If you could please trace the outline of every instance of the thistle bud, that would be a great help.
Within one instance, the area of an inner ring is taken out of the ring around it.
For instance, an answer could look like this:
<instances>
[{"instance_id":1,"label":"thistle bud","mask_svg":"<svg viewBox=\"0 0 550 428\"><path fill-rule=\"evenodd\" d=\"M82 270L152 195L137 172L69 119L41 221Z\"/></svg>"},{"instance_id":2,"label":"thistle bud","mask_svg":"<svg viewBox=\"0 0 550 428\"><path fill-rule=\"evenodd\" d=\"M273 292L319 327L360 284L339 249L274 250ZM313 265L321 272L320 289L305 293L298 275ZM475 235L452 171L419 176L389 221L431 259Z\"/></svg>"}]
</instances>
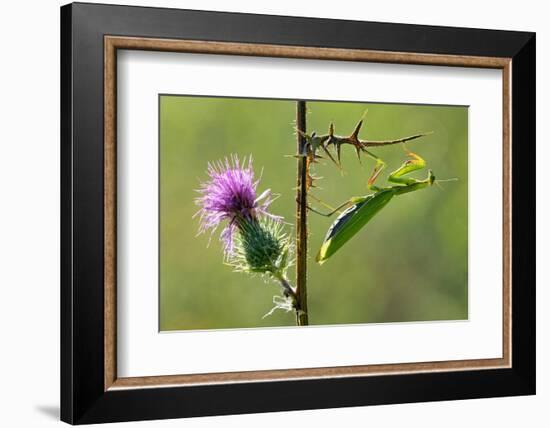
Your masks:
<instances>
[{"instance_id":1,"label":"thistle bud","mask_svg":"<svg viewBox=\"0 0 550 428\"><path fill-rule=\"evenodd\" d=\"M277 278L285 277L285 273L290 263L290 253L291 247L289 238L283 229L282 222L267 218L263 218L259 220L252 219L245 221L239 226L239 232L235 238L234 247L234 252L229 256L228 260L229 264L233 266L235 270L263 274L270 274Z\"/></svg>"}]
</instances>

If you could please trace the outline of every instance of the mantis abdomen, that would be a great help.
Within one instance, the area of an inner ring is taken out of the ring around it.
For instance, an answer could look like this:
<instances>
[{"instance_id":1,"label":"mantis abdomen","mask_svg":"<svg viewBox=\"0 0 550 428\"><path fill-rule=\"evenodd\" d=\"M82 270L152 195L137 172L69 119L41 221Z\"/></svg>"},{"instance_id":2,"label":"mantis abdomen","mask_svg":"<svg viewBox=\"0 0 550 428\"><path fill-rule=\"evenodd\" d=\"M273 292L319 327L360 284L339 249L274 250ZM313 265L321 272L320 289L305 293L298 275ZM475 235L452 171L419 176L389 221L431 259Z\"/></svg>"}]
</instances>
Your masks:
<instances>
[{"instance_id":1,"label":"mantis abdomen","mask_svg":"<svg viewBox=\"0 0 550 428\"><path fill-rule=\"evenodd\" d=\"M375 193L362 198L347 209L336 219L329 229L326 235L323 243L316 257L316 261L320 264L322 264L365 226L382 208L388 204L395 194L394 189L387 189Z\"/></svg>"}]
</instances>

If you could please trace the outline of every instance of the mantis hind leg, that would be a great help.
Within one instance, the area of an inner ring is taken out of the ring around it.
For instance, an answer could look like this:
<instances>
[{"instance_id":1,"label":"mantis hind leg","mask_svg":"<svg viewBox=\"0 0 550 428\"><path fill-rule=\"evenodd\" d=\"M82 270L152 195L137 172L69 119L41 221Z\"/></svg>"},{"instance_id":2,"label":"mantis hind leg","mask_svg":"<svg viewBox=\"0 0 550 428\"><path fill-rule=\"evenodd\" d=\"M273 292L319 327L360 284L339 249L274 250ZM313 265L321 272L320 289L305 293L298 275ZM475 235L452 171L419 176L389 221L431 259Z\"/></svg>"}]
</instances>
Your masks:
<instances>
[{"instance_id":1,"label":"mantis hind leg","mask_svg":"<svg viewBox=\"0 0 550 428\"><path fill-rule=\"evenodd\" d=\"M326 203L320 199L311 194L308 196L314 199L318 202L326 207L332 211L330 211L326 213L324 213L312 207L308 204L307 208L311 211L322 216L329 217L339 212L343 209L348 207L349 206L353 203L353 200L350 200L346 201L338 206L339 207L334 208Z\"/></svg>"}]
</instances>

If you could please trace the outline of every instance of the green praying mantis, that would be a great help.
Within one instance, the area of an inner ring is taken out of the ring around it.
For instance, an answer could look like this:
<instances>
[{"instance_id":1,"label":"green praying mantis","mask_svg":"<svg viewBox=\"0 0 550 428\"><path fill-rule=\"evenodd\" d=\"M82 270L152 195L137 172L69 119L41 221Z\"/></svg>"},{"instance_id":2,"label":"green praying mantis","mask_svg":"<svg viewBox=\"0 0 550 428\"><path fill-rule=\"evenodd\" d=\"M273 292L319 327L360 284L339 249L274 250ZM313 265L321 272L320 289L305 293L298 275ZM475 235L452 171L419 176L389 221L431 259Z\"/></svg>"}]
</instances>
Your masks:
<instances>
[{"instance_id":1,"label":"green praying mantis","mask_svg":"<svg viewBox=\"0 0 550 428\"><path fill-rule=\"evenodd\" d=\"M405 148L408 158L401 166L390 174L387 180L391 185L379 187L374 183L386 165L384 161L372 153L368 148L403 143L417 139L429 133L422 133L394 140L381 141L359 140L359 133L364 119L361 119L350 136L342 137L334 134L334 124L330 124L328 134L317 136L314 132L311 135L298 131L305 140L304 151L297 156L306 157L307 179L306 188L315 187L314 181L318 178L310 175L309 168L312 163L316 163L318 158L323 158L318 153L321 149L335 165L341 169L341 146L345 144L353 145L360 162L362 153L375 160L376 164L367 184L368 189L373 192L364 196L353 197L333 209L319 199L310 194L309 196L332 209L329 213L324 213L308 205L308 209L320 215L329 217L345 209L329 227L316 259L319 264L323 264L350 240L384 208L394 197L419 190L433 185L436 181L435 176L430 168L426 178L421 180L406 176L411 173L426 168L426 161L415 153ZM328 149L332 145L336 150L336 160Z\"/></svg>"},{"instance_id":2,"label":"green praying mantis","mask_svg":"<svg viewBox=\"0 0 550 428\"><path fill-rule=\"evenodd\" d=\"M337 218L328 230L321 247L316 257L318 263L322 264L354 236L379 212L391 201L393 197L416 191L432 185L436 181L432 170L428 170L428 175L423 181L405 176L414 171L425 168L426 162L415 153L408 151L410 158L406 161L396 170L389 175L388 181L395 184L384 187L375 186L374 182L378 176L381 168L377 168L368 182L368 188L374 192L365 196L353 197L329 213L322 213L311 207L308 209L325 216L330 216L347 207Z\"/></svg>"}]
</instances>

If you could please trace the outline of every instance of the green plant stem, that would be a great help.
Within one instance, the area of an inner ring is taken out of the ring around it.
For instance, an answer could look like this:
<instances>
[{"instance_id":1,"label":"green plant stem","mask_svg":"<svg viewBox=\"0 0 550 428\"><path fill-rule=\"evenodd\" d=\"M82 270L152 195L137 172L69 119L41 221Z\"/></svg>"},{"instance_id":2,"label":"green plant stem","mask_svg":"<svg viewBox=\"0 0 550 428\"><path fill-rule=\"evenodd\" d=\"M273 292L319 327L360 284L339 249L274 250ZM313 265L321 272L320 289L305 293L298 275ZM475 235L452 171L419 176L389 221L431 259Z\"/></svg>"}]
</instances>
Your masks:
<instances>
[{"instance_id":1,"label":"green plant stem","mask_svg":"<svg viewBox=\"0 0 550 428\"><path fill-rule=\"evenodd\" d=\"M276 276L276 277L280 282L285 296L287 297L291 297L294 303L297 299L296 292L292 287L286 278L281 276Z\"/></svg>"},{"instance_id":2,"label":"green plant stem","mask_svg":"<svg viewBox=\"0 0 550 428\"><path fill-rule=\"evenodd\" d=\"M299 157L297 163L297 203L296 216L297 220L296 237L296 288L295 292L296 296L296 323L300 326L308 325L307 290L307 239L308 235L307 228L307 186L308 164L307 157ZM306 141L303 135L306 133L306 101L297 101L296 118L296 126L297 130L302 132L297 132L297 153L304 153Z\"/></svg>"}]
</instances>

